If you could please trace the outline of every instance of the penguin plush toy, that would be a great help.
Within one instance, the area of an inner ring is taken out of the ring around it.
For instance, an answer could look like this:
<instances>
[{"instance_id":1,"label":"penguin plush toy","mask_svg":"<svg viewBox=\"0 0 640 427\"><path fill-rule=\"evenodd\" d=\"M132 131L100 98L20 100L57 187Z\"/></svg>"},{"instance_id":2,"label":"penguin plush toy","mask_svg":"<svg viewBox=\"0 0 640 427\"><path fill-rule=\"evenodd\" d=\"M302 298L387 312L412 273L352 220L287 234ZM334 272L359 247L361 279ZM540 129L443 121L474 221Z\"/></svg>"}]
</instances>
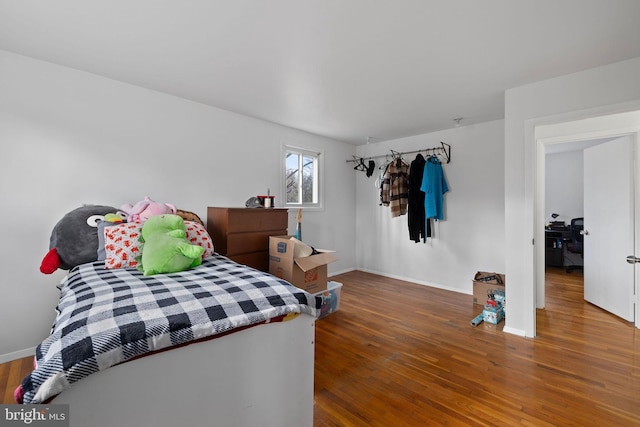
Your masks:
<instances>
[{"instance_id":1,"label":"penguin plush toy","mask_svg":"<svg viewBox=\"0 0 640 427\"><path fill-rule=\"evenodd\" d=\"M96 261L98 257L97 253L99 244L98 235L98 223L105 220L105 216L112 214L125 215L112 206L96 205L85 205L66 214L54 227L50 238L49 251L42 260L40 271L45 274L51 274L58 269L69 270L78 265Z\"/></svg>"}]
</instances>

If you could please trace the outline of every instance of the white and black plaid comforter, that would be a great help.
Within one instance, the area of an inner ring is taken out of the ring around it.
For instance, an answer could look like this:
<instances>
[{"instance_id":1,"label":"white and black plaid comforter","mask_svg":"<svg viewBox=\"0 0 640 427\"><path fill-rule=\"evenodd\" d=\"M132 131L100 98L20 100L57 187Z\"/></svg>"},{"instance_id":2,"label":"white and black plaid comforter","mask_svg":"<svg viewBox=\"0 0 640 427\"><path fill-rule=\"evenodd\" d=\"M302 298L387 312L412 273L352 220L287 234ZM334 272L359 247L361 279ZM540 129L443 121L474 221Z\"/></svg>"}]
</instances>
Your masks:
<instances>
[{"instance_id":1,"label":"white and black plaid comforter","mask_svg":"<svg viewBox=\"0 0 640 427\"><path fill-rule=\"evenodd\" d=\"M201 266L180 273L145 276L135 268L106 270L101 262L85 264L74 268L60 285L61 293L58 314L49 337L36 350L36 368L21 384L23 403L40 403L93 373L141 355L223 333L237 328L267 321L292 313L304 313L315 316L315 300L313 296L271 275L237 264L222 256L215 255L204 260Z\"/></svg>"}]
</instances>

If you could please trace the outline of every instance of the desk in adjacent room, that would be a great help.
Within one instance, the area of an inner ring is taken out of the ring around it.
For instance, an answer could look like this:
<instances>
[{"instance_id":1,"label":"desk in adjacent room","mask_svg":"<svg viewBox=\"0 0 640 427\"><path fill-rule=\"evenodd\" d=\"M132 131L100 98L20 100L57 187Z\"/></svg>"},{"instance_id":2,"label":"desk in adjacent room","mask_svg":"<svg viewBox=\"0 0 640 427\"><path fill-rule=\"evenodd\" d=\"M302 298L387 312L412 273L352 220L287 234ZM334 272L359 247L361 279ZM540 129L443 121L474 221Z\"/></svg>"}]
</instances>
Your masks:
<instances>
[{"instance_id":1,"label":"desk in adjacent room","mask_svg":"<svg viewBox=\"0 0 640 427\"><path fill-rule=\"evenodd\" d=\"M545 265L553 267L564 267L564 255L567 242L571 240L571 233L569 229L560 230L554 229L545 229Z\"/></svg>"}]
</instances>

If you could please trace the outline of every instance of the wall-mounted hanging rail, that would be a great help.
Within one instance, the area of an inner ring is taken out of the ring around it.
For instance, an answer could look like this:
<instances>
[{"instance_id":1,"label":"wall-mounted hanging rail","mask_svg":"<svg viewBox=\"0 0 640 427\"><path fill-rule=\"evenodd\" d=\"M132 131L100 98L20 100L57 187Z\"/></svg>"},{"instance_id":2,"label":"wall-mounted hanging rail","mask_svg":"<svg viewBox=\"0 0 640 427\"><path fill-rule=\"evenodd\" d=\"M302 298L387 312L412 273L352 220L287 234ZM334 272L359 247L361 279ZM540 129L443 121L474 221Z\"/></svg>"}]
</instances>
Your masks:
<instances>
[{"instance_id":1,"label":"wall-mounted hanging rail","mask_svg":"<svg viewBox=\"0 0 640 427\"><path fill-rule=\"evenodd\" d=\"M406 155L424 153L428 156L433 155L442 155L446 160L447 165L451 160L451 145L440 141L441 146L404 152L398 152L390 149L391 154L363 157L352 156L354 158L345 161L355 163L360 166L364 166L364 161L369 160L392 157L394 159Z\"/></svg>"}]
</instances>

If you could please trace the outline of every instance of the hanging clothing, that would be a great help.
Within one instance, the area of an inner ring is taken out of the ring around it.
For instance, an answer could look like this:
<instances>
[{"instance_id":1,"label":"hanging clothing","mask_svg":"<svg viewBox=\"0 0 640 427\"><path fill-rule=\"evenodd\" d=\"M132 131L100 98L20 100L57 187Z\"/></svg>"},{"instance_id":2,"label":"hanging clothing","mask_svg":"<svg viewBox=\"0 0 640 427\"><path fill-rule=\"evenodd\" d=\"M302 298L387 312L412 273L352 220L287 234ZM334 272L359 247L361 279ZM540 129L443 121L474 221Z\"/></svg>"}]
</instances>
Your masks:
<instances>
[{"instance_id":1,"label":"hanging clothing","mask_svg":"<svg viewBox=\"0 0 640 427\"><path fill-rule=\"evenodd\" d=\"M425 214L426 218L444 219L444 195L448 190L448 185L444 175L441 163L437 157L432 156L426 161L425 165L421 189L425 194Z\"/></svg>"},{"instance_id":2,"label":"hanging clothing","mask_svg":"<svg viewBox=\"0 0 640 427\"><path fill-rule=\"evenodd\" d=\"M389 164L384 167L384 170L380 178L380 206L389 206L390 200L390 180L387 176L387 171Z\"/></svg>"},{"instance_id":3,"label":"hanging clothing","mask_svg":"<svg viewBox=\"0 0 640 427\"><path fill-rule=\"evenodd\" d=\"M417 154L416 158L412 162L409 169L408 186L408 225L410 240L418 243L421 238L426 242L427 237L431 237L431 220L426 218L425 213L425 205L424 203L425 195L421 188L426 160L421 154Z\"/></svg>"},{"instance_id":4,"label":"hanging clothing","mask_svg":"<svg viewBox=\"0 0 640 427\"><path fill-rule=\"evenodd\" d=\"M389 205L391 209L391 217L397 217L406 214L408 202L408 178L409 166L400 159L398 159L390 164L389 165L385 174L385 180L389 178Z\"/></svg>"}]
</instances>

